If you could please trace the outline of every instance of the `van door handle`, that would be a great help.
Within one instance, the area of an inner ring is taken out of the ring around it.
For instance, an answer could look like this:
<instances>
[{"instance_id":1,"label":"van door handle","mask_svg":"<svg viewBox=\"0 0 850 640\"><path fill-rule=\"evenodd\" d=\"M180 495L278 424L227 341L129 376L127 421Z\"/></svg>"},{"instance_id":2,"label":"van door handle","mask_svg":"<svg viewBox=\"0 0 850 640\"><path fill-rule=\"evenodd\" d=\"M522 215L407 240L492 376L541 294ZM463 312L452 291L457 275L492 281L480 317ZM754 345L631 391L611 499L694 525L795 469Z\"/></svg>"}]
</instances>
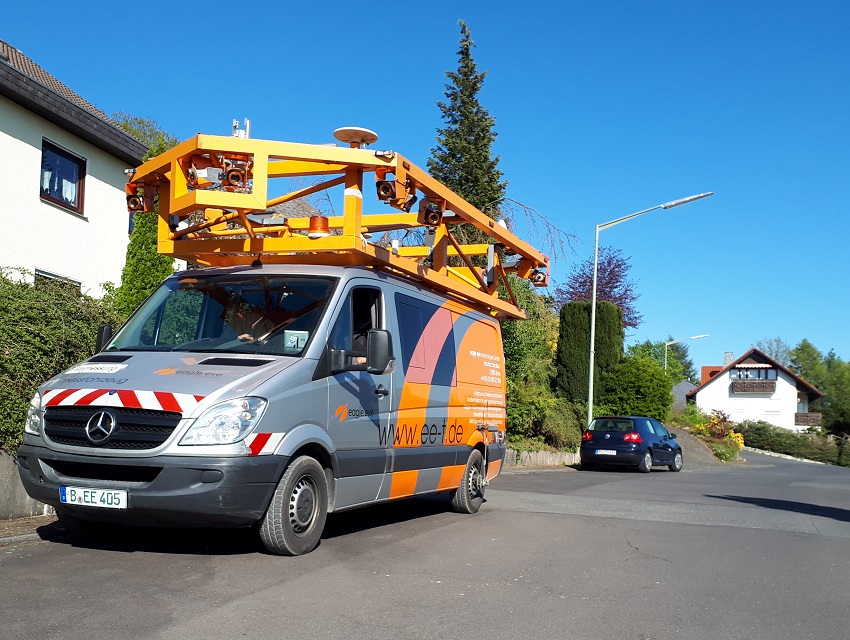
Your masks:
<instances>
[{"instance_id":1,"label":"van door handle","mask_svg":"<svg viewBox=\"0 0 850 640\"><path fill-rule=\"evenodd\" d=\"M381 385L379 383L379 385L375 390L375 394L382 397L389 395L389 390L385 388Z\"/></svg>"}]
</instances>

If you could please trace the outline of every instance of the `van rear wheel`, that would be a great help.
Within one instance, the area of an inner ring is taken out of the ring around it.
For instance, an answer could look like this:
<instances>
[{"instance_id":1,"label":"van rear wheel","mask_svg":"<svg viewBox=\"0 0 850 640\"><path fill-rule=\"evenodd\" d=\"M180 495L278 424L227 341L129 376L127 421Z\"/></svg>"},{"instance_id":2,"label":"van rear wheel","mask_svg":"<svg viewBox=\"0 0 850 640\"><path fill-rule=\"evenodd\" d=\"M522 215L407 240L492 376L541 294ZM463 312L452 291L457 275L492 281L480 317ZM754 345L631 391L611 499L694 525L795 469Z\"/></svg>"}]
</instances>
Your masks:
<instances>
[{"instance_id":1,"label":"van rear wheel","mask_svg":"<svg viewBox=\"0 0 850 640\"><path fill-rule=\"evenodd\" d=\"M310 552L318 545L326 522L328 501L328 487L324 469L315 459L308 456L301 456L294 460L285 471L274 493L259 530L260 538L268 551L275 554L295 556Z\"/></svg>"},{"instance_id":2,"label":"van rear wheel","mask_svg":"<svg viewBox=\"0 0 850 640\"><path fill-rule=\"evenodd\" d=\"M483 457L480 451L475 448L469 458L459 488L452 493L452 507L456 512L472 514L477 512L484 500L484 466Z\"/></svg>"}]
</instances>

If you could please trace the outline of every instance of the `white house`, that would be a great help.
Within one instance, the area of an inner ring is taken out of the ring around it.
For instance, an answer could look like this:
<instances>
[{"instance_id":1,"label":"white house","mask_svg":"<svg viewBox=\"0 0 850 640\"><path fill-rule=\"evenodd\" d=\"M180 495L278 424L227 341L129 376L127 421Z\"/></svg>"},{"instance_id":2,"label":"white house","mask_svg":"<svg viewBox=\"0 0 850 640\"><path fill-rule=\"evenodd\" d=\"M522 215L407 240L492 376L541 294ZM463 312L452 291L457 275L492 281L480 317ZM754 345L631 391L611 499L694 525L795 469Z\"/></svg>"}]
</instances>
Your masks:
<instances>
[{"instance_id":1,"label":"white house","mask_svg":"<svg viewBox=\"0 0 850 640\"><path fill-rule=\"evenodd\" d=\"M0 155L3 165L0 175L0 218L4 233L0 235L0 267L23 268L35 277L62 278L78 284L83 292L99 297L104 282L119 284L125 261L129 227L125 193L125 169L140 165L147 148L97 109L9 44L0 40Z\"/></svg>"},{"instance_id":2,"label":"white house","mask_svg":"<svg viewBox=\"0 0 850 640\"><path fill-rule=\"evenodd\" d=\"M800 432L810 426L821 424L821 413L809 413L809 403L824 395L818 389L759 350L754 348L724 367L702 367L702 378L699 386L687 393L688 400L694 402L701 411L708 413L716 409L727 414L734 423L746 420L767 422L776 426Z\"/></svg>"}]
</instances>

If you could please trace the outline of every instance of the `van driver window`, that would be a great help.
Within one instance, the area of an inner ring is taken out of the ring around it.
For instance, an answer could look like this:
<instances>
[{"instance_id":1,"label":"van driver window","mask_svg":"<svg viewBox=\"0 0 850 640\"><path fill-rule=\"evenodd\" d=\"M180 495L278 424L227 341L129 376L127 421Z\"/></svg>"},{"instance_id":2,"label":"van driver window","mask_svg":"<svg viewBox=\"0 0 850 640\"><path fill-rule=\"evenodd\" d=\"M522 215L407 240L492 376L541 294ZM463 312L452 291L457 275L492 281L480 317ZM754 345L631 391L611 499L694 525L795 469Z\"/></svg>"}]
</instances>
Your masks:
<instances>
[{"instance_id":1,"label":"van driver window","mask_svg":"<svg viewBox=\"0 0 850 640\"><path fill-rule=\"evenodd\" d=\"M330 336L330 344L332 348L352 351L365 358L366 352L366 340L369 330L382 328L381 305L381 293L379 289L361 287L352 290L339 315Z\"/></svg>"}]
</instances>

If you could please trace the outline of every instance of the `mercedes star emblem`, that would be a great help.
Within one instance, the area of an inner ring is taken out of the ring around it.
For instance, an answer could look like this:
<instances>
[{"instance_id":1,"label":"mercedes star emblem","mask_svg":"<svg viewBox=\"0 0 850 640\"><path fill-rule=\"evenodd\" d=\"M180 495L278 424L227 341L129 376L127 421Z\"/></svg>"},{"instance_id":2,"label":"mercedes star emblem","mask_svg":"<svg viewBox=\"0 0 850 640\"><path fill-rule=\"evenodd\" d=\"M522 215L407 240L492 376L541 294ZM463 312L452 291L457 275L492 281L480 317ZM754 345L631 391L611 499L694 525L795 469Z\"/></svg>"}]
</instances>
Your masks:
<instances>
[{"instance_id":1,"label":"mercedes star emblem","mask_svg":"<svg viewBox=\"0 0 850 640\"><path fill-rule=\"evenodd\" d=\"M104 410L94 414L88 421L86 425L85 430L88 439L92 444L97 445L104 444L113 434L116 430L118 425L117 421L114 415L108 411Z\"/></svg>"}]
</instances>

